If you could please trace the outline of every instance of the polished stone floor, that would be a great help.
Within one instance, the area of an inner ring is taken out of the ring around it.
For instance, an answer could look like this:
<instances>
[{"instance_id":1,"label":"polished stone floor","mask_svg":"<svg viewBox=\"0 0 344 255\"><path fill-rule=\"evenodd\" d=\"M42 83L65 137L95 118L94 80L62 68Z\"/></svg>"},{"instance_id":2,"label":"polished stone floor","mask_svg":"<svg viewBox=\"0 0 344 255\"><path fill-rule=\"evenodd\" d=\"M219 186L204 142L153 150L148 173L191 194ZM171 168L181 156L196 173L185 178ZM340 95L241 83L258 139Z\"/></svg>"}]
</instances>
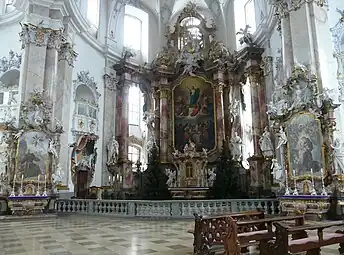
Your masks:
<instances>
[{"instance_id":1,"label":"polished stone floor","mask_svg":"<svg viewBox=\"0 0 344 255\"><path fill-rule=\"evenodd\" d=\"M192 254L192 247L193 237L185 231L193 227L193 221L152 220L122 219L108 217L94 216L77 216L75 215L56 218L48 218L44 219L12 221L6 220L0 220L0 255L83 255L159 255L187 255ZM338 254L337 247L329 247L322 249L322 253L327 255ZM251 251L250 255L259 254Z\"/></svg>"}]
</instances>

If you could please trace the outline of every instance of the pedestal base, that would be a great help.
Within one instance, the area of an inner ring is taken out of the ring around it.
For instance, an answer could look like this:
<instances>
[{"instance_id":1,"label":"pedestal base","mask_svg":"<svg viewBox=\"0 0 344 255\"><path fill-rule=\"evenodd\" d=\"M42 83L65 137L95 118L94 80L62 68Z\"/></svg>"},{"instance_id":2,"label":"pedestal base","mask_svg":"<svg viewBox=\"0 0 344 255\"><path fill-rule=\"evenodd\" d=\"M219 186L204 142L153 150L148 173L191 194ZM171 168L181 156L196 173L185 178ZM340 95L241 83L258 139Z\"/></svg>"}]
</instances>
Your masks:
<instances>
[{"instance_id":1,"label":"pedestal base","mask_svg":"<svg viewBox=\"0 0 344 255\"><path fill-rule=\"evenodd\" d=\"M304 214L307 219L312 220L321 220L326 219L327 214L330 208L330 201L329 196L320 196L302 195L297 196L281 196L278 198L280 202L281 211L282 213L293 214L297 213L300 214Z\"/></svg>"},{"instance_id":2,"label":"pedestal base","mask_svg":"<svg viewBox=\"0 0 344 255\"><path fill-rule=\"evenodd\" d=\"M172 198L177 199L202 199L206 197L209 189L208 187L188 187L184 188L169 188L170 193L171 191Z\"/></svg>"}]
</instances>

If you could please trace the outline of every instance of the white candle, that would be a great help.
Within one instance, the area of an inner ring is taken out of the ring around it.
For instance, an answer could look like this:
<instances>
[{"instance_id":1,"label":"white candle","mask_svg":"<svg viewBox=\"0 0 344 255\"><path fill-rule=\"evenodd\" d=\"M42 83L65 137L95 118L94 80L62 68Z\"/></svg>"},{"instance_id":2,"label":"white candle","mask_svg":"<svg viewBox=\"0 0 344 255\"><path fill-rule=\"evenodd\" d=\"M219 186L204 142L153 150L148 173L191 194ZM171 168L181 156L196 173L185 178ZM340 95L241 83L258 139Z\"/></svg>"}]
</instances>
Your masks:
<instances>
[{"instance_id":1,"label":"white candle","mask_svg":"<svg viewBox=\"0 0 344 255\"><path fill-rule=\"evenodd\" d=\"M296 172L294 168L293 170L293 172L294 178L296 176Z\"/></svg>"},{"instance_id":2,"label":"white candle","mask_svg":"<svg viewBox=\"0 0 344 255\"><path fill-rule=\"evenodd\" d=\"M109 176L108 180L109 178L109 183L111 180L111 176Z\"/></svg>"},{"instance_id":3,"label":"white candle","mask_svg":"<svg viewBox=\"0 0 344 255\"><path fill-rule=\"evenodd\" d=\"M14 174L14 178L13 180L15 183L16 178L16 174Z\"/></svg>"},{"instance_id":4,"label":"white candle","mask_svg":"<svg viewBox=\"0 0 344 255\"><path fill-rule=\"evenodd\" d=\"M39 183L40 178L40 175L38 175L38 179L37 179Z\"/></svg>"}]
</instances>

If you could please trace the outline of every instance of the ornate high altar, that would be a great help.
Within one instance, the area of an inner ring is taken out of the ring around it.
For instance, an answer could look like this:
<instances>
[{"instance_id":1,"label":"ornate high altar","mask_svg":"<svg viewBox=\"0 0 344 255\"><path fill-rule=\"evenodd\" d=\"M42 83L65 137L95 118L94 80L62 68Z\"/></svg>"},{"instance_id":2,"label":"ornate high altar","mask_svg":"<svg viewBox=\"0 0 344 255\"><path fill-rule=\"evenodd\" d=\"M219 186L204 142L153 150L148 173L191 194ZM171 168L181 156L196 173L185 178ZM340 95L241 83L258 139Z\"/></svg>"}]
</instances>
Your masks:
<instances>
[{"instance_id":1,"label":"ornate high altar","mask_svg":"<svg viewBox=\"0 0 344 255\"><path fill-rule=\"evenodd\" d=\"M123 60L114 66L117 77L117 103L118 113L116 122L120 123L116 129L116 141L118 141L119 152L116 164L108 165L108 169L117 169L117 174L122 176L128 166L127 156L128 152L129 131L126 127L128 122L128 114L121 109L127 109L128 84L139 84L145 98L145 119L148 129L144 144L144 148L150 151L154 143L158 145L161 166L165 169L168 179L168 184L174 197L204 197L215 179L214 166L219 158L225 140L230 143L234 161L241 162L243 150L243 128L240 113L245 107L242 87L246 82L248 76L257 83L261 83L261 55L263 50L254 45L247 28L241 31L242 37L241 43L246 46L240 52L230 53L223 43L216 39L216 25L198 13L197 6L191 2L183 9L174 26L168 26L166 36L166 44L149 66L143 66L135 70L126 61L132 54L123 54ZM246 180L246 170L244 174Z\"/></svg>"}]
</instances>

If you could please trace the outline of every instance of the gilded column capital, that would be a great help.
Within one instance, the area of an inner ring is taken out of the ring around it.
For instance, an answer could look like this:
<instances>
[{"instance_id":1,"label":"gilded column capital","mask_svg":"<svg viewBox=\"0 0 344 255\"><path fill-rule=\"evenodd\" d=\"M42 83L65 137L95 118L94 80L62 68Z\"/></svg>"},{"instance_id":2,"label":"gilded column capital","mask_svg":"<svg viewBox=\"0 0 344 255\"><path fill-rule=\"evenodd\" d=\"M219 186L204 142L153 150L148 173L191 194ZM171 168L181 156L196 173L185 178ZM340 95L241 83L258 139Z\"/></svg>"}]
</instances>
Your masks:
<instances>
[{"instance_id":1,"label":"gilded column capital","mask_svg":"<svg viewBox=\"0 0 344 255\"><path fill-rule=\"evenodd\" d=\"M262 84L263 80L263 71L260 69L256 70L250 70L248 74L251 85L258 85Z\"/></svg>"},{"instance_id":2,"label":"gilded column capital","mask_svg":"<svg viewBox=\"0 0 344 255\"><path fill-rule=\"evenodd\" d=\"M104 78L104 82L105 88L111 91L116 91L118 86L118 82L116 78L117 77L114 77L108 74L106 74L102 77Z\"/></svg>"},{"instance_id":3,"label":"gilded column capital","mask_svg":"<svg viewBox=\"0 0 344 255\"><path fill-rule=\"evenodd\" d=\"M168 98L171 91L169 88L160 88L160 96L161 100L163 98Z\"/></svg>"},{"instance_id":4,"label":"gilded column capital","mask_svg":"<svg viewBox=\"0 0 344 255\"><path fill-rule=\"evenodd\" d=\"M31 24L21 24L22 30L19 34L20 38L20 40L22 43L22 49L24 49L27 44L33 44L40 47L46 47L48 43L50 35L51 35L52 31L50 28L46 28L35 26Z\"/></svg>"},{"instance_id":5,"label":"gilded column capital","mask_svg":"<svg viewBox=\"0 0 344 255\"><path fill-rule=\"evenodd\" d=\"M78 55L73 49L73 45L72 44L68 42L65 42L61 44L59 51L58 60L61 61L65 61L67 62L69 66L74 67L74 62L76 59Z\"/></svg>"}]
</instances>

